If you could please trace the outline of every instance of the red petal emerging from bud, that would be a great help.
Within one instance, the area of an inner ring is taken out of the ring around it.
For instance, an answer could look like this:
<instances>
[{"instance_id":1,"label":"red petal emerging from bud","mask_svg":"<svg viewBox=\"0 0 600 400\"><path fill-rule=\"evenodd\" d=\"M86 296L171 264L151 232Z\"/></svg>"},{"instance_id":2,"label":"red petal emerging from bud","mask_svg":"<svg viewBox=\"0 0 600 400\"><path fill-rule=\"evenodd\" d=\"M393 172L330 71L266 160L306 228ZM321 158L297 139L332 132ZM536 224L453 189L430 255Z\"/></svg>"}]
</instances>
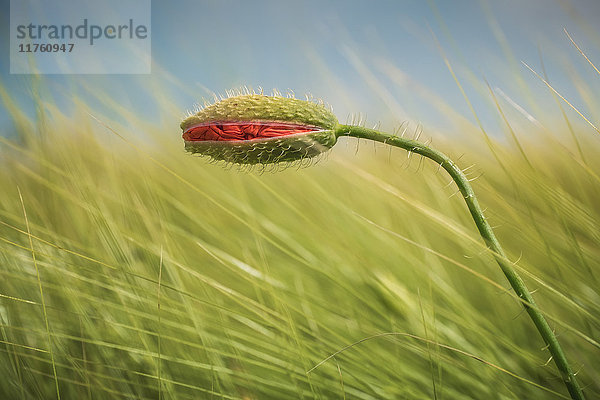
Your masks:
<instances>
[{"instance_id":1,"label":"red petal emerging from bud","mask_svg":"<svg viewBox=\"0 0 600 400\"><path fill-rule=\"evenodd\" d=\"M192 127L186 130L183 134L184 141L247 141L255 139L268 138L318 131L323 128L294 124L289 124L278 122L253 122L213 122Z\"/></svg>"}]
</instances>

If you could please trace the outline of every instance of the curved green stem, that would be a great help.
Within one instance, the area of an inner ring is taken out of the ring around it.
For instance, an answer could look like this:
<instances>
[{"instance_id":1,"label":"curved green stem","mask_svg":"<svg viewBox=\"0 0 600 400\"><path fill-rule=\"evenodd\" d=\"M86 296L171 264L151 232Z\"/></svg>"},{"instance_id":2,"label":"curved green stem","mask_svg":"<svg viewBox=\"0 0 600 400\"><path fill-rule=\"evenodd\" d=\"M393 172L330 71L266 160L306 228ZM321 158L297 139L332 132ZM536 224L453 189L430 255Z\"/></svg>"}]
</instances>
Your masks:
<instances>
[{"instance_id":1,"label":"curved green stem","mask_svg":"<svg viewBox=\"0 0 600 400\"><path fill-rule=\"evenodd\" d=\"M339 125L335 131L336 136L350 136L372 140L395 146L431 159L447 171L458 187L463 196L469 210L480 233L515 292L519 297L523 305L546 344L552 356L564 382L573 400L584 400L584 395L557 339L545 318L538 308L530 292L521 278L514 269L512 264L506 257L502 248L485 217L472 188L467 178L458 166L446 155L419 142L388 134L362 127L345 125Z\"/></svg>"}]
</instances>

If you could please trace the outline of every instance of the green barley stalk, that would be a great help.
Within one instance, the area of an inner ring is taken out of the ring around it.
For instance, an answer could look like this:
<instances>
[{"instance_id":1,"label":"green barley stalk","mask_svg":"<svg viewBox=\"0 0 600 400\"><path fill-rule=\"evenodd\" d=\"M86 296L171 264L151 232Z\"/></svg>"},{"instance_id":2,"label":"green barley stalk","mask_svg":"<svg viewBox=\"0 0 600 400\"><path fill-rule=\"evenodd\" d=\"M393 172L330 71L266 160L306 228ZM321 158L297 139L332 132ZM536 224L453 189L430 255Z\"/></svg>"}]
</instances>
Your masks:
<instances>
[{"instance_id":1,"label":"green barley stalk","mask_svg":"<svg viewBox=\"0 0 600 400\"><path fill-rule=\"evenodd\" d=\"M332 147L340 136L350 136L362 139L367 139L393 146L418 154L435 162L449 174L459 189L481 236L496 260L546 344L572 399L583 400L584 396L559 342L522 279L506 256L491 227L485 217L473 190L465 174L447 155L420 142L365 127L339 124L334 114L322 104L278 95L267 96L246 91L222 100L187 117L181 124L187 151L210 157L214 160L233 164L266 166L281 163L304 163L324 153Z\"/></svg>"}]
</instances>

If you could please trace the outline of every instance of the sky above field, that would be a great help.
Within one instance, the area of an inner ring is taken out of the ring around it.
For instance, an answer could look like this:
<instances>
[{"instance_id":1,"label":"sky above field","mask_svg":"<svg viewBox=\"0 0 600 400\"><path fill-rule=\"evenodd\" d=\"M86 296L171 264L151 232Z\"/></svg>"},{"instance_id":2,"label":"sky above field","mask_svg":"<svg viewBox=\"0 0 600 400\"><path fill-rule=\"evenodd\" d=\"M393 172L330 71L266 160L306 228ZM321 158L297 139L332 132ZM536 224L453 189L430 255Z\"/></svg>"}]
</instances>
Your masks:
<instances>
[{"instance_id":1,"label":"sky above field","mask_svg":"<svg viewBox=\"0 0 600 400\"><path fill-rule=\"evenodd\" d=\"M190 1L153 1L151 10L152 72L148 75L43 75L43 97L68 112L73 96L82 99L95 108L104 108L103 102L91 94L101 92L142 117L164 121L180 118L160 105L165 101L184 111L203 98L211 100L213 94L246 85L270 92L273 87L284 93L290 88L299 98L309 93L330 103L343 122L349 114L364 113L369 123L381 122L390 126L407 119L442 129L453 112L473 123L476 119L448 67L455 73L479 118L493 129L497 122L486 80L503 106L526 119L548 111L545 103L556 105L544 84L523 65L522 60L542 74L542 60L551 83L584 112L589 105L584 91L599 91L600 78L571 43L563 29L568 31L592 61L600 65L600 34L596 25L600 17L600 2L592 0L410 1ZM2 1L1 81L12 100L30 114L34 109L30 96L30 75L9 75L9 2ZM11 129L10 119L4 107L0 111L0 127L4 133Z\"/></svg>"}]
</instances>

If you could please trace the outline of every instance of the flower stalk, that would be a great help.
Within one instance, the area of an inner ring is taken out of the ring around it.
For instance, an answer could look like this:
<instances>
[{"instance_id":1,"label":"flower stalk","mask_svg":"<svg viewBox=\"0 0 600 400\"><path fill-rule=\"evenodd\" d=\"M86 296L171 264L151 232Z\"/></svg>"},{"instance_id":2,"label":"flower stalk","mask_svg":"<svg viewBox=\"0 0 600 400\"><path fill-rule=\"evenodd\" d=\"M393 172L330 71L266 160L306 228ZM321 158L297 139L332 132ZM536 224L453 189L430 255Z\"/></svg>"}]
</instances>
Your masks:
<instances>
[{"instance_id":1,"label":"flower stalk","mask_svg":"<svg viewBox=\"0 0 600 400\"><path fill-rule=\"evenodd\" d=\"M426 145L416 141L358 126L338 125L334 132L336 137L347 136L372 140L401 148L428 158L440 165L451 177L459 189L464 199L481 236L492 253L494 257L543 339L560 373L562 379L567 388L572 399L577 400L584 400L584 394L555 335L544 316L538 308L530 292L522 279L515 270L512 264L506 257L504 252L491 227L485 217L472 188L467 178L460 168L445 154Z\"/></svg>"}]
</instances>

